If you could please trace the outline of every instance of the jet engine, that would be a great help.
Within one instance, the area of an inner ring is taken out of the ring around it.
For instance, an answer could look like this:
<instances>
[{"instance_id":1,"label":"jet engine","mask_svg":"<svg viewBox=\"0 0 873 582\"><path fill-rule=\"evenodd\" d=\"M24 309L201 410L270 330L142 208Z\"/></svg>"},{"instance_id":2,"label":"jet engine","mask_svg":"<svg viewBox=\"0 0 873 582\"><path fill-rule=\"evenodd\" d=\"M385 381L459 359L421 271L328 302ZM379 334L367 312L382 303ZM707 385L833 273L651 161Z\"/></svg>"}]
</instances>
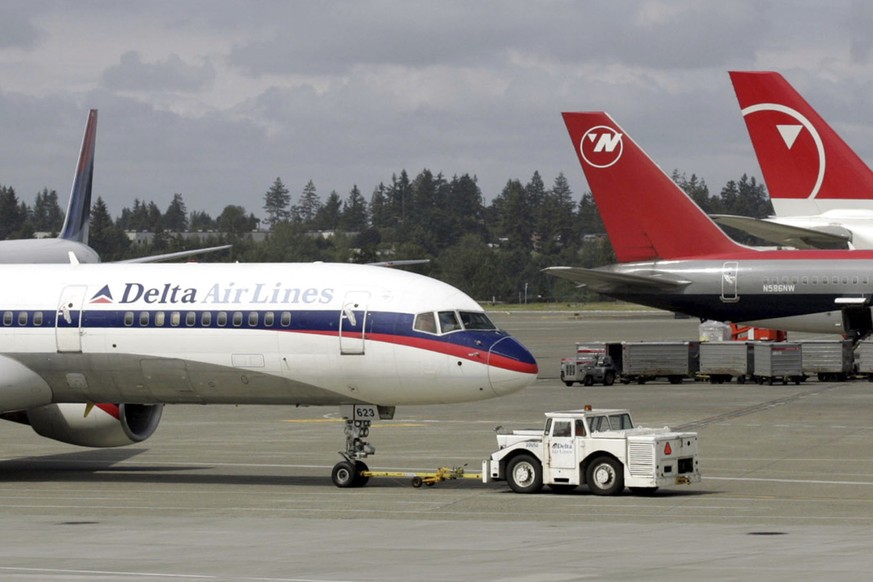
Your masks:
<instances>
[{"instance_id":1,"label":"jet engine","mask_svg":"<svg viewBox=\"0 0 873 582\"><path fill-rule=\"evenodd\" d=\"M110 447L123 446L144 441L154 433L161 419L163 404L144 405L140 404L96 404L62 403L42 406L30 409L15 418L6 417L29 425L41 436L70 444L89 447Z\"/></svg>"}]
</instances>

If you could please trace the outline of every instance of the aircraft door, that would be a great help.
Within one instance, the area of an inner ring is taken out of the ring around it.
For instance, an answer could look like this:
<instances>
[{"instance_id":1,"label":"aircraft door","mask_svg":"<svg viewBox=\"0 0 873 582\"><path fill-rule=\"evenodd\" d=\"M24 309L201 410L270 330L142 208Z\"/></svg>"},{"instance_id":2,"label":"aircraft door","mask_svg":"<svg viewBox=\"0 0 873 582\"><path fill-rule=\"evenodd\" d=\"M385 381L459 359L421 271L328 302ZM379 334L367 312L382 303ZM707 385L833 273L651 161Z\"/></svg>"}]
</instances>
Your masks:
<instances>
[{"instance_id":1,"label":"aircraft door","mask_svg":"<svg viewBox=\"0 0 873 582\"><path fill-rule=\"evenodd\" d=\"M56 318L56 344L58 352L81 352L82 318L82 312L87 286L68 286L64 288L60 297Z\"/></svg>"},{"instance_id":2,"label":"aircraft door","mask_svg":"<svg viewBox=\"0 0 873 582\"><path fill-rule=\"evenodd\" d=\"M721 281L721 302L736 302L739 300L738 293L738 262L725 262L723 266Z\"/></svg>"},{"instance_id":3,"label":"aircraft door","mask_svg":"<svg viewBox=\"0 0 873 582\"><path fill-rule=\"evenodd\" d=\"M340 315L339 327L340 349L342 355L363 355L365 351L366 325L368 313L367 309L370 293L363 291L351 291L346 293Z\"/></svg>"}]
</instances>

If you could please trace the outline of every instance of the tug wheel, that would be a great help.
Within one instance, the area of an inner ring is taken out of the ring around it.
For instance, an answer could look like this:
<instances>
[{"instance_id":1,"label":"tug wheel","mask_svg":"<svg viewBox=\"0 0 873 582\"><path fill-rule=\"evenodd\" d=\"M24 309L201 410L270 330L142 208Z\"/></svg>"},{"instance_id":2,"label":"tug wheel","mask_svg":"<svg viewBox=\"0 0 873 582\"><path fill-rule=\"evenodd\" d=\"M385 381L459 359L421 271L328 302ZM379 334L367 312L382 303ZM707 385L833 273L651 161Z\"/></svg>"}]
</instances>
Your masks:
<instances>
[{"instance_id":1,"label":"tug wheel","mask_svg":"<svg viewBox=\"0 0 873 582\"><path fill-rule=\"evenodd\" d=\"M506 472L508 484L513 491L517 493L535 493L540 491L542 487L543 474L542 467L538 459L528 454L520 454L512 459L508 464Z\"/></svg>"}]
</instances>

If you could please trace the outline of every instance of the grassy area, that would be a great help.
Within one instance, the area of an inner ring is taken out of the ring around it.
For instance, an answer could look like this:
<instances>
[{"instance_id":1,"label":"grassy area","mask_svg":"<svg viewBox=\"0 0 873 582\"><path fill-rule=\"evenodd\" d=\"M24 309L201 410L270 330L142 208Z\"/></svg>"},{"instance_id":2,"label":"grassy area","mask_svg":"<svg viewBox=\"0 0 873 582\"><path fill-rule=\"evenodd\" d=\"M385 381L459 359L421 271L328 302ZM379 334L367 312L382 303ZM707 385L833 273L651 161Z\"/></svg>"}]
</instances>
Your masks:
<instances>
[{"instance_id":1,"label":"grassy area","mask_svg":"<svg viewBox=\"0 0 873 582\"><path fill-rule=\"evenodd\" d=\"M566 311L570 312L585 311L627 311L631 310L646 311L658 311L654 309L636 304L617 301L613 302L596 302L574 303L532 303L524 304L498 303L494 304L486 302L479 302L486 310L515 311Z\"/></svg>"}]
</instances>

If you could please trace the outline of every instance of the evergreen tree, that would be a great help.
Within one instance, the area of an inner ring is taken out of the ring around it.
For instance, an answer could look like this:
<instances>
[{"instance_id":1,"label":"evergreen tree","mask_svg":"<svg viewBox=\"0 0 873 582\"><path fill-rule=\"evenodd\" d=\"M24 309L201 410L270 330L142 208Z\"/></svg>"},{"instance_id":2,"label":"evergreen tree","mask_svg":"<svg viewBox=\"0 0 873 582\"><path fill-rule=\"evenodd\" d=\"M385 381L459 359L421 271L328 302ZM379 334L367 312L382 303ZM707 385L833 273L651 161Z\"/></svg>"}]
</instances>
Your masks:
<instances>
[{"instance_id":1,"label":"evergreen tree","mask_svg":"<svg viewBox=\"0 0 873 582\"><path fill-rule=\"evenodd\" d=\"M27 218L26 206L23 210L18 200L15 190L11 187L6 187L0 186L0 240L16 238L24 222Z\"/></svg>"},{"instance_id":2,"label":"evergreen tree","mask_svg":"<svg viewBox=\"0 0 873 582\"><path fill-rule=\"evenodd\" d=\"M575 204L572 198L572 192L566 179L563 174L559 174L555 181L553 188L546 192L541 204L542 209L539 213L538 224L537 228L540 236L540 243L541 251L545 254L557 254L560 248L574 243L573 215Z\"/></svg>"},{"instance_id":3,"label":"evergreen tree","mask_svg":"<svg viewBox=\"0 0 873 582\"><path fill-rule=\"evenodd\" d=\"M265 223L271 230L278 222L287 221L290 217L289 207L290 201L290 196L289 191L284 185L281 178L277 177L272 185L265 194L265 200L264 209L266 213Z\"/></svg>"},{"instance_id":4,"label":"evergreen tree","mask_svg":"<svg viewBox=\"0 0 873 582\"><path fill-rule=\"evenodd\" d=\"M103 199L98 197L91 210L89 230L89 244L100 256L102 261L111 261L123 258L129 249L130 241L121 228L113 223Z\"/></svg>"},{"instance_id":5,"label":"evergreen tree","mask_svg":"<svg viewBox=\"0 0 873 582\"><path fill-rule=\"evenodd\" d=\"M163 214L155 203L151 200L146 207L147 225L146 232L161 233L165 230L163 223Z\"/></svg>"},{"instance_id":6,"label":"evergreen tree","mask_svg":"<svg viewBox=\"0 0 873 582\"><path fill-rule=\"evenodd\" d=\"M390 215L388 205L386 187L381 182L374 190L371 196L370 208L371 212L371 222L373 227L379 229L387 227L390 221Z\"/></svg>"},{"instance_id":7,"label":"evergreen tree","mask_svg":"<svg viewBox=\"0 0 873 582\"><path fill-rule=\"evenodd\" d=\"M127 231L142 232L149 232L151 228L148 206L137 198L134 201L133 209L124 208L117 222L118 226Z\"/></svg>"},{"instance_id":8,"label":"evergreen tree","mask_svg":"<svg viewBox=\"0 0 873 582\"><path fill-rule=\"evenodd\" d=\"M484 213L482 194L475 178L465 174L459 177L454 176L447 186L442 208L448 221L448 233L447 246L453 245L467 233L479 237L483 242L485 238Z\"/></svg>"},{"instance_id":9,"label":"evergreen tree","mask_svg":"<svg viewBox=\"0 0 873 582\"><path fill-rule=\"evenodd\" d=\"M38 231L55 233L60 231L63 224L64 213L58 203L58 196L55 190L49 191L46 187L42 191L37 194L32 215L33 227Z\"/></svg>"},{"instance_id":10,"label":"evergreen tree","mask_svg":"<svg viewBox=\"0 0 873 582\"><path fill-rule=\"evenodd\" d=\"M163 216L163 226L166 231L171 232L179 233L188 231L188 221L187 210L180 193L175 193L169 206Z\"/></svg>"},{"instance_id":11,"label":"evergreen tree","mask_svg":"<svg viewBox=\"0 0 873 582\"><path fill-rule=\"evenodd\" d=\"M525 189L518 180L509 180L501 193L494 201L494 205L497 210L498 229L501 236L507 238L510 246L517 248L530 249L532 244L533 226L533 221L531 217L531 210Z\"/></svg>"},{"instance_id":12,"label":"evergreen tree","mask_svg":"<svg viewBox=\"0 0 873 582\"><path fill-rule=\"evenodd\" d=\"M765 218L774 214L773 207L765 188L764 184L759 184L754 177L749 177L744 173L737 185L738 191L738 203L735 214L739 214L756 218Z\"/></svg>"},{"instance_id":13,"label":"evergreen tree","mask_svg":"<svg viewBox=\"0 0 873 582\"><path fill-rule=\"evenodd\" d=\"M412 188L408 175L405 169L401 171L400 176L392 175L392 184L388 188L386 192L386 216L385 214L386 225L395 228L402 224L406 224L407 214L411 209Z\"/></svg>"},{"instance_id":14,"label":"evergreen tree","mask_svg":"<svg viewBox=\"0 0 873 582\"><path fill-rule=\"evenodd\" d=\"M332 191L328 197L324 205L320 207L316 214L314 222L317 229L322 230L329 230L334 231L338 229L340 221L342 202L336 191Z\"/></svg>"},{"instance_id":15,"label":"evergreen tree","mask_svg":"<svg viewBox=\"0 0 873 582\"><path fill-rule=\"evenodd\" d=\"M299 221L308 226L312 226L318 212L321 207L321 202L316 190L316 187L311 179L305 186L301 195L300 201L298 208Z\"/></svg>"},{"instance_id":16,"label":"evergreen tree","mask_svg":"<svg viewBox=\"0 0 873 582\"><path fill-rule=\"evenodd\" d=\"M719 198L710 195L708 187L703 179L698 178L695 173L688 179L684 173L680 174L677 168L673 173L671 177L676 184L691 197L694 202L705 212L709 214L715 214L722 213L721 202Z\"/></svg>"},{"instance_id":17,"label":"evergreen tree","mask_svg":"<svg viewBox=\"0 0 873 582\"><path fill-rule=\"evenodd\" d=\"M579 203L577 215L578 233L579 239L586 235L605 234L606 230L598 211L593 196L590 192L586 192L582 197Z\"/></svg>"},{"instance_id":18,"label":"evergreen tree","mask_svg":"<svg viewBox=\"0 0 873 582\"><path fill-rule=\"evenodd\" d=\"M339 224L340 229L347 232L360 232L366 229L368 225L367 206L366 201L358 189L357 185L354 185L347 198L343 203Z\"/></svg>"}]
</instances>

